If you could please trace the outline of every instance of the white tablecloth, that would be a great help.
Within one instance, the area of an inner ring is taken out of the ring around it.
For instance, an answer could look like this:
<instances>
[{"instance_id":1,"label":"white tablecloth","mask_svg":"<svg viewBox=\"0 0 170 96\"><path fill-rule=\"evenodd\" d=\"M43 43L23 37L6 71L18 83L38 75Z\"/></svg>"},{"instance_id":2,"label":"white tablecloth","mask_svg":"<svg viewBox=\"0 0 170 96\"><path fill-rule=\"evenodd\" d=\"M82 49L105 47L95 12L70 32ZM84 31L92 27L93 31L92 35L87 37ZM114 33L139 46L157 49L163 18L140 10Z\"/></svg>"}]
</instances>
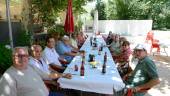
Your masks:
<instances>
[{"instance_id":1,"label":"white tablecloth","mask_svg":"<svg viewBox=\"0 0 170 96\"><path fill-rule=\"evenodd\" d=\"M82 56L76 56L66 69L64 73L69 73L73 74L73 75L72 79L68 80L70 79L61 78L57 81L59 82L61 87L63 88L80 90L83 91L99 93L104 94L113 94L113 87L117 90L121 90L125 85L122 80L118 72L114 62L111 56L110 52L107 47L104 47L102 52L101 55L98 55L98 50L92 50L92 47L90 46L90 42L89 38L88 38L82 47L81 50L85 50L86 51L85 66L85 76L80 76L80 69ZM93 54L96 56L95 59L98 63L96 66L98 67L96 68L92 68L88 61L89 58L88 57L89 54ZM107 65L105 74L102 74L102 68L104 57L104 53L107 52L107 61L106 65ZM105 43L102 37L100 36L97 37L98 44L99 46L102 42L104 45ZM78 71L74 71L74 65L77 64L79 68L79 70Z\"/></svg>"}]
</instances>

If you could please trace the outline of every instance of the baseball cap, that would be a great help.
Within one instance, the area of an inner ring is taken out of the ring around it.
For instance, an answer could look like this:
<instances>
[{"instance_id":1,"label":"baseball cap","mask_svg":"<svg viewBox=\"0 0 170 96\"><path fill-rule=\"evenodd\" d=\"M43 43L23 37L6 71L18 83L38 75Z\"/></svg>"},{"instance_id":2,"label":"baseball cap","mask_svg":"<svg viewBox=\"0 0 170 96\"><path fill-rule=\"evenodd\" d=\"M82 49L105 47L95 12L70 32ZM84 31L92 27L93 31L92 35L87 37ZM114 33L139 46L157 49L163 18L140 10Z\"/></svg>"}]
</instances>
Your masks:
<instances>
[{"instance_id":1,"label":"baseball cap","mask_svg":"<svg viewBox=\"0 0 170 96\"><path fill-rule=\"evenodd\" d=\"M136 50L142 50L147 51L147 49L145 45L143 44L139 44L133 49Z\"/></svg>"}]
</instances>

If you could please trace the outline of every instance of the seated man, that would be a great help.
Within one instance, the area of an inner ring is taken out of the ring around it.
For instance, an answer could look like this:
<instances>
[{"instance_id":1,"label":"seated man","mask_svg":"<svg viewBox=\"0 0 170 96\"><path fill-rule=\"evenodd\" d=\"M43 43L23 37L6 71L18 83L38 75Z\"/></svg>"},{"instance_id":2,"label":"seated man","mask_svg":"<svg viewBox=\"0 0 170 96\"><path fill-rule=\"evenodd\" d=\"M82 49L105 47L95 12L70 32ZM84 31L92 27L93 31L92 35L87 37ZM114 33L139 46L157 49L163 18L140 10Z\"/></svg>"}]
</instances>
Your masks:
<instances>
[{"instance_id":1,"label":"seated man","mask_svg":"<svg viewBox=\"0 0 170 96\"><path fill-rule=\"evenodd\" d=\"M147 55L146 47L144 45L140 44L136 46L135 49L136 52L135 55L139 60L139 61L133 72L129 74L124 77L126 85L127 85L127 88L131 89L134 94L134 96L144 96L144 95L147 91L148 90L154 86L160 83L159 77L158 76L157 69L155 64Z\"/></svg>"},{"instance_id":2,"label":"seated man","mask_svg":"<svg viewBox=\"0 0 170 96\"><path fill-rule=\"evenodd\" d=\"M43 71L48 74L52 73L50 72L55 72L59 74L58 72L52 69L48 66L48 63L47 65L42 57L42 47L39 45L32 45L31 48L31 55L29 59L29 64L31 64L31 65L36 67L42 71ZM59 88L58 84L59 85L56 81L57 80L53 80L49 78L48 78L44 79L44 81L45 83L49 89L54 89L55 87L55 89Z\"/></svg>"},{"instance_id":3,"label":"seated man","mask_svg":"<svg viewBox=\"0 0 170 96\"><path fill-rule=\"evenodd\" d=\"M39 45L32 45L31 48L31 55L29 59L29 64L30 64L36 67L45 72L49 74L50 73L50 69L49 71L50 67L49 68L48 64L46 64L46 63L42 57L42 47Z\"/></svg>"},{"instance_id":4,"label":"seated man","mask_svg":"<svg viewBox=\"0 0 170 96\"><path fill-rule=\"evenodd\" d=\"M2 76L0 80L0 86L1 84L0 91L0 96L49 96L49 92L44 84L43 80L41 79L48 78L55 79L60 77L71 78L71 76L70 74L66 74L64 75L55 73L47 74L44 72L33 66L29 65L28 64L28 51L26 48L22 47L15 47L13 53L13 65L8 69L6 71ZM54 95L57 96L59 95Z\"/></svg>"},{"instance_id":5,"label":"seated man","mask_svg":"<svg viewBox=\"0 0 170 96\"><path fill-rule=\"evenodd\" d=\"M109 31L109 33L106 39L106 44L109 45L112 43L113 39L112 37L114 37L114 33L113 35L112 31Z\"/></svg>"},{"instance_id":6,"label":"seated man","mask_svg":"<svg viewBox=\"0 0 170 96\"><path fill-rule=\"evenodd\" d=\"M79 32L81 33L78 33L77 38L78 43L78 47L81 48L81 47L84 43L87 37L85 36L83 32Z\"/></svg>"},{"instance_id":7,"label":"seated man","mask_svg":"<svg viewBox=\"0 0 170 96\"><path fill-rule=\"evenodd\" d=\"M78 49L77 39L76 38L76 34L74 32L72 35L71 33L70 43L73 48Z\"/></svg>"},{"instance_id":8,"label":"seated man","mask_svg":"<svg viewBox=\"0 0 170 96\"><path fill-rule=\"evenodd\" d=\"M44 50L43 53L43 55L42 56L46 63L47 64L49 64L52 69L57 70L60 72L63 72L65 70L65 66L64 68L63 66L60 62L59 60L59 56L54 47L55 47L55 39L54 38L49 36L50 37L47 37L46 41L47 45Z\"/></svg>"},{"instance_id":9,"label":"seated man","mask_svg":"<svg viewBox=\"0 0 170 96\"><path fill-rule=\"evenodd\" d=\"M78 51L79 50L75 49L72 47L70 45L69 37L68 36L64 36L62 39L62 41L59 41L56 46L56 49L59 54L60 55L65 58L68 62L71 62L74 56L76 56Z\"/></svg>"}]
</instances>

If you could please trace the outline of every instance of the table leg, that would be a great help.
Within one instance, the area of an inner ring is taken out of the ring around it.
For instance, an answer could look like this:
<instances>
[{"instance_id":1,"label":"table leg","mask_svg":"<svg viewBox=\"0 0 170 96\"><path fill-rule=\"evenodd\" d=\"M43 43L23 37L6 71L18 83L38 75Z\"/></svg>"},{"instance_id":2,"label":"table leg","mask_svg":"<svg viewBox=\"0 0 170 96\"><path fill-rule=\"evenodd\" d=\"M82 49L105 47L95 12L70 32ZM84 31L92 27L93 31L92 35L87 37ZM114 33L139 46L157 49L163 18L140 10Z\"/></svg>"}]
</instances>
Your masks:
<instances>
[{"instance_id":1,"label":"table leg","mask_svg":"<svg viewBox=\"0 0 170 96\"><path fill-rule=\"evenodd\" d=\"M80 96L83 96L83 92L81 90L80 92Z\"/></svg>"},{"instance_id":2,"label":"table leg","mask_svg":"<svg viewBox=\"0 0 170 96\"><path fill-rule=\"evenodd\" d=\"M167 54L166 50L164 46L164 51L168 57L168 52Z\"/></svg>"}]
</instances>

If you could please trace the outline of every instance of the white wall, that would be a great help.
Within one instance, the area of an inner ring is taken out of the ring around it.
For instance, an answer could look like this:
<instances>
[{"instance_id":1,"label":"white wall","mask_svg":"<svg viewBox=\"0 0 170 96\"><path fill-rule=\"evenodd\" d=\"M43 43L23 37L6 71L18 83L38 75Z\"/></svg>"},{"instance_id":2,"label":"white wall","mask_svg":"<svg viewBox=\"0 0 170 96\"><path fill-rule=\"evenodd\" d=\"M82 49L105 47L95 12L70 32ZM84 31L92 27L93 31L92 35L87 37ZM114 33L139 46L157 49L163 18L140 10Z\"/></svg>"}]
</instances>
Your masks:
<instances>
[{"instance_id":1,"label":"white wall","mask_svg":"<svg viewBox=\"0 0 170 96\"><path fill-rule=\"evenodd\" d=\"M113 31L111 32L116 33L124 35L134 35L132 36L139 35L146 35L148 31L149 32L151 29L152 31L152 22L154 21L150 20L99 20L98 25L98 30L103 33L108 33L109 31Z\"/></svg>"}]
</instances>

